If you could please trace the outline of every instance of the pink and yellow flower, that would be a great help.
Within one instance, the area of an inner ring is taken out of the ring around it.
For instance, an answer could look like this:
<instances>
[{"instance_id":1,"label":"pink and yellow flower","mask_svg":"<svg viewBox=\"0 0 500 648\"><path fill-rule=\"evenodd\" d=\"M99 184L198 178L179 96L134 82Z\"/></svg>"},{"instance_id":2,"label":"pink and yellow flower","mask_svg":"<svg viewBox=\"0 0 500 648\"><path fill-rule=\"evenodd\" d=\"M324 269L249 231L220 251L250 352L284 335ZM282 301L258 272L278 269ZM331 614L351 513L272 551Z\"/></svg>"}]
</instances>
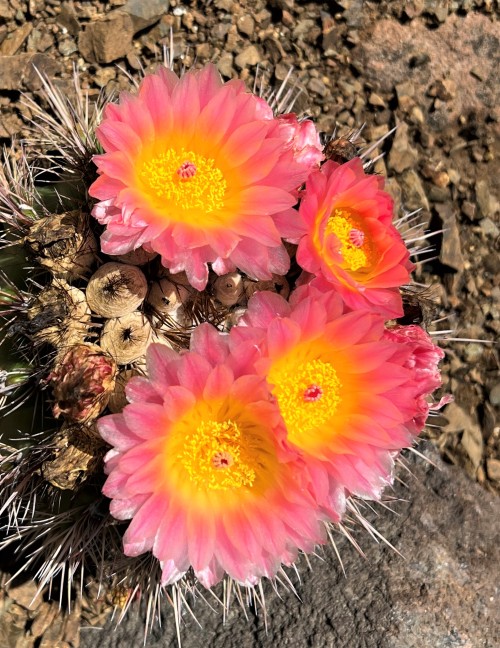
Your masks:
<instances>
[{"instance_id":1,"label":"pink and yellow flower","mask_svg":"<svg viewBox=\"0 0 500 648\"><path fill-rule=\"evenodd\" d=\"M312 490L317 501L334 521L341 520L347 495L355 495L379 500L383 489L392 481L395 457L402 448L410 446L425 423L421 399L433 390L436 384L435 375L440 354L423 339L402 343L405 334L386 333L383 316L366 311L344 313L341 298L332 291L322 295L312 288L305 287L298 290L291 304L272 292L254 295L240 325L231 331L232 344L241 349L246 346L260 351L254 362L257 370L267 381L285 422L288 440L301 454L310 476Z\"/></svg>"},{"instance_id":2,"label":"pink and yellow flower","mask_svg":"<svg viewBox=\"0 0 500 648\"><path fill-rule=\"evenodd\" d=\"M124 537L124 553L131 557L150 550L161 562L164 584L173 583L191 567L202 584L209 588L227 573L240 583L253 584L262 576L274 577L281 564L292 564L299 550L310 551L325 539L316 504L310 494L302 488L297 454L286 442L285 431L279 412L270 400L266 382L255 374L244 374L244 367L229 354L227 341L207 323L195 329L191 339L191 351L180 356L162 345L151 345L147 359L149 378L132 378L127 387L128 404L121 414L107 416L99 420L99 432L113 447L106 457L108 477L102 492L112 499L110 512L118 519L132 519Z\"/></svg>"},{"instance_id":3,"label":"pink and yellow flower","mask_svg":"<svg viewBox=\"0 0 500 648\"><path fill-rule=\"evenodd\" d=\"M209 262L218 275L233 271L237 267L256 279L270 279L272 274L285 274L290 263L273 217L296 203L296 191L319 158L311 150L312 136L304 123L284 128L265 101L247 92L241 81L223 83L215 67L209 64L200 71L191 70L179 78L166 67L144 78L136 96L122 94L118 105L108 104L97 134L105 153L94 158L100 175L90 189L90 194L99 200L92 213L106 228L101 240L102 251L108 254L123 254L141 246L161 254L163 264L174 273L185 271L192 285L201 291L207 284Z\"/></svg>"},{"instance_id":4,"label":"pink and yellow flower","mask_svg":"<svg viewBox=\"0 0 500 648\"><path fill-rule=\"evenodd\" d=\"M389 195L383 191L383 179L377 176L365 174L360 158L356 158L342 165L329 161L308 177L298 219L289 218L288 223L280 222L281 228L287 238L298 243L297 261L304 270L318 277L313 283L324 290L333 288L339 292L347 305L352 309L366 308L379 312L387 317L397 317L402 315L402 301L399 292L400 286L408 282L413 265L409 262L409 253L399 233L392 223L393 204Z\"/></svg>"}]
</instances>

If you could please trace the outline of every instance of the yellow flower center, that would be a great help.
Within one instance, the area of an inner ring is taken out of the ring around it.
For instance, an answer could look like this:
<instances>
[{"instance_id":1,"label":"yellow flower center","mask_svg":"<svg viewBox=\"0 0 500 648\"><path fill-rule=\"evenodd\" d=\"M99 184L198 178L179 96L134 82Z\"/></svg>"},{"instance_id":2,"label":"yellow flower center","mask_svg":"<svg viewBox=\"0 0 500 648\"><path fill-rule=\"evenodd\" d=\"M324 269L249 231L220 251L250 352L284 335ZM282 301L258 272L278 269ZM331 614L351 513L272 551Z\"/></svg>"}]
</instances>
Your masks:
<instances>
[{"instance_id":1,"label":"yellow flower center","mask_svg":"<svg viewBox=\"0 0 500 648\"><path fill-rule=\"evenodd\" d=\"M275 363L269 373L268 381L273 385L272 391L278 402L279 408L286 425L289 439L294 444L303 448L315 442L314 433L332 418L341 401L340 393L342 386L333 365L319 359L312 359L305 362L297 362L286 357L281 361Z\"/></svg>"},{"instance_id":2,"label":"yellow flower center","mask_svg":"<svg viewBox=\"0 0 500 648\"><path fill-rule=\"evenodd\" d=\"M176 459L183 467L189 476L190 481L199 489L222 490L237 489L244 486L252 487L256 477L256 462L252 452L251 444L234 421L228 420L221 422L210 420L204 420L185 438L182 449Z\"/></svg>"},{"instance_id":3,"label":"yellow flower center","mask_svg":"<svg viewBox=\"0 0 500 648\"><path fill-rule=\"evenodd\" d=\"M364 231L360 229L355 221L347 211L340 209L336 209L328 220L326 228L326 235L335 235L340 243L340 252L346 264L351 271L355 271L367 266L370 262L371 250Z\"/></svg>"},{"instance_id":4,"label":"yellow flower center","mask_svg":"<svg viewBox=\"0 0 500 648\"><path fill-rule=\"evenodd\" d=\"M168 201L177 209L182 210L202 209L206 213L210 213L220 209L224 206L224 198L227 186L226 181L220 169L216 167L214 159L207 158L194 152L183 149L179 151L171 148L144 163L139 173L140 177L152 194L163 202Z\"/></svg>"}]
</instances>

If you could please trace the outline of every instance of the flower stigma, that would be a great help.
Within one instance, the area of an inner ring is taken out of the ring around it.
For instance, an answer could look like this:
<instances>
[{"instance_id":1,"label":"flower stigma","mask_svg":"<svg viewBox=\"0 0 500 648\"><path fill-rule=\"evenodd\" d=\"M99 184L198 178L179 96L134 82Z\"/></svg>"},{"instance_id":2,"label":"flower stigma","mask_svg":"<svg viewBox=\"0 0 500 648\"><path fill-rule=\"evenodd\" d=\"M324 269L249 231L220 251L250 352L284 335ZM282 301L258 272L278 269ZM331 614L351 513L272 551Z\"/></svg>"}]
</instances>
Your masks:
<instances>
[{"instance_id":1,"label":"flower stigma","mask_svg":"<svg viewBox=\"0 0 500 648\"><path fill-rule=\"evenodd\" d=\"M183 445L183 451L178 458L189 476L191 482L199 489L220 490L232 490L244 487L252 487L256 477L255 461L248 441L237 424L231 420L221 422L210 420L202 420L185 441Z\"/></svg>"},{"instance_id":2,"label":"flower stigma","mask_svg":"<svg viewBox=\"0 0 500 648\"><path fill-rule=\"evenodd\" d=\"M287 428L289 439L295 444L301 447L314 443L314 432L331 419L338 407L341 401L340 393L342 386L335 370L331 363L316 359L298 364L287 362L277 362L269 373L269 381L274 385L273 394L277 399L280 411Z\"/></svg>"},{"instance_id":3,"label":"flower stigma","mask_svg":"<svg viewBox=\"0 0 500 648\"><path fill-rule=\"evenodd\" d=\"M139 174L152 197L161 199L162 203L169 201L172 207L183 211L202 208L205 213L210 213L221 209L224 205L224 199L227 187L226 181L220 169L216 167L214 159L183 149L179 151L171 148L153 157L143 164Z\"/></svg>"},{"instance_id":4,"label":"flower stigma","mask_svg":"<svg viewBox=\"0 0 500 648\"><path fill-rule=\"evenodd\" d=\"M340 209L336 209L333 214L329 217L326 228L326 234L336 236L340 243L340 252L346 264L351 271L355 271L365 267L370 263L371 250L365 241L366 237L364 231L358 227L351 215L347 211Z\"/></svg>"}]
</instances>

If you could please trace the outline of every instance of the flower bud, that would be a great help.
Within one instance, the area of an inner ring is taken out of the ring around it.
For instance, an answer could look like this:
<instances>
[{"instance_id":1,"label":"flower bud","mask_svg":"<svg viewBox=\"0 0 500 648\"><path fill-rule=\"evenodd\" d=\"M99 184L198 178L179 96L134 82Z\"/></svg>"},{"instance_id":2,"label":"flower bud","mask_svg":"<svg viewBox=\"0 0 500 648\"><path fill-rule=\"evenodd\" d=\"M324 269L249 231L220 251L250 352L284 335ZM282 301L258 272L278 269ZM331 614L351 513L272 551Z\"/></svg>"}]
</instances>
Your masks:
<instances>
[{"instance_id":1,"label":"flower bud","mask_svg":"<svg viewBox=\"0 0 500 648\"><path fill-rule=\"evenodd\" d=\"M288 282L284 276L273 274L272 280L258 281L247 279L244 280L245 294L248 300L256 291L269 291L277 293L285 299L287 299L290 293L290 288Z\"/></svg>"},{"instance_id":2,"label":"flower bud","mask_svg":"<svg viewBox=\"0 0 500 648\"><path fill-rule=\"evenodd\" d=\"M137 309L144 299L147 293L147 280L142 271L137 266L111 262L105 264L98 269L90 279L86 291L87 301L93 312L107 318L114 318L123 316Z\"/></svg>"},{"instance_id":3,"label":"flower bud","mask_svg":"<svg viewBox=\"0 0 500 648\"><path fill-rule=\"evenodd\" d=\"M214 297L224 306L232 306L245 300L245 293L242 276L236 272L232 272L219 277L214 281L213 288Z\"/></svg>"},{"instance_id":4,"label":"flower bud","mask_svg":"<svg viewBox=\"0 0 500 648\"><path fill-rule=\"evenodd\" d=\"M122 365L131 363L144 354L150 342L152 332L150 324L144 314L138 311L117 318L109 319L104 325L100 341L101 348L112 356L118 365Z\"/></svg>"}]
</instances>

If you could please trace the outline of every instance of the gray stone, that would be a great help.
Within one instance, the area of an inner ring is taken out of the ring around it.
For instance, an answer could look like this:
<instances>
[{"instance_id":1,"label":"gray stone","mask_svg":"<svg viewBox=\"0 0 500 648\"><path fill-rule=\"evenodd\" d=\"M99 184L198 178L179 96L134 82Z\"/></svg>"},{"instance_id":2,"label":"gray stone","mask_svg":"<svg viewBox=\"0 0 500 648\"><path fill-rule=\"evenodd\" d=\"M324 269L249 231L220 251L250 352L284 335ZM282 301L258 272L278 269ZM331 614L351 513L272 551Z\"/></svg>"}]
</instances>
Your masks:
<instances>
[{"instance_id":1,"label":"gray stone","mask_svg":"<svg viewBox=\"0 0 500 648\"><path fill-rule=\"evenodd\" d=\"M442 204L436 204L435 208L438 213L443 226L442 242L439 260L445 265L461 273L464 268L464 262L461 247L460 233L455 212L450 204L444 203Z\"/></svg>"},{"instance_id":2,"label":"gray stone","mask_svg":"<svg viewBox=\"0 0 500 648\"><path fill-rule=\"evenodd\" d=\"M103 63L109 63L127 55L131 48L134 31L132 20L128 14L121 11L113 11L102 19L88 24L85 30L80 33L78 43L79 50L84 59L90 62Z\"/></svg>"},{"instance_id":3,"label":"gray stone","mask_svg":"<svg viewBox=\"0 0 500 648\"><path fill-rule=\"evenodd\" d=\"M253 45L249 45L243 49L241 53L235 58L235 64L239 69L243 69L248 66L254 66L261 62L261 55L257 47Z\"/></svg>"},{"instance_id":4,"label":"gray stone","mask_svg":"<svg viewBox=\"0 0 500 648\"><path fill-rule=\"evenodd\" d=\"M392 504L398 515L380 509L378 517L365 508L366 516L405 558L359 532L355 535L367 557L363 559L343 536L334 536L345 570L345 577L332 549L326 549L323 560L312 558L310 571L305 563L300 564L301 583L290 573L300 599L279 587L279 595L266 583L267 633L262 614L249 609L247 620L235 602L223 626L220 610L214 613L200 598L192 605L200 626L186 612L180 630L183 648L273 648L277 646L296 648L493 648L500 645L500 619L496 600L498 583L494 566L500 562L497 524L500 513L500 499L486 492L458 469L443 464L433 451L421 444L418 449L429 455L437 468L410 454L408 459L413 477L402 471L400 476L411 485L408 490L396 483L394 495L400 499ZM116 630L116 621L109 621L104 631L82 629L80 648L108 648L143 645L144 621L131 612ZM150 648L177 646L173 615L166 604L161 628L155 627L146 645ZM216 605L215 600L209 597L210 604Z\"/></svg>"},{"instance_id":5,"label":"gray stone","mask_svg":"<svg viewBox=\"0 0 500 648\"><path fill-rule=\"evenodd\" d=\"M498 383L492 387L489 394L489 400L492 405L496 406L500 406L500 383Z\"/></svg>"},{"instance_id":6,"label":"gray stone","mask_svg":"<svg viewBox=\"0 0 500 648\"><path fill-rule=\"evenodd\" d=\"M408 169L400 176L399 181L403 195L403 203L406 209L412 210L422 208L428 211L429 209L429 203L420 178L416 172L412 169Z\"/></svg>"},{"instance_id":7,"label":"gray stone","mask_svg":"<svg viewBox=\"0 0 500 648\"><path fill-rule=\"evenodd\" d=\"M134 34L154 24L159 21L162 15L166 14L170 6L170 0L128 0L122 8L132 19Z\"/></svg>"},{"instance_id":8,"label":"gray stone","mask_svg":"<svg viewBox=\"0 0 500 648\"><path fill-rule=\"evenodd\" d=\"M389 155L388 163L390 168L394 170L396 173L400 173L415 166L418 160L418 151L410 145L408 135L408 125L403 122L398 125Z\"/></svg>"}]
</instances>

